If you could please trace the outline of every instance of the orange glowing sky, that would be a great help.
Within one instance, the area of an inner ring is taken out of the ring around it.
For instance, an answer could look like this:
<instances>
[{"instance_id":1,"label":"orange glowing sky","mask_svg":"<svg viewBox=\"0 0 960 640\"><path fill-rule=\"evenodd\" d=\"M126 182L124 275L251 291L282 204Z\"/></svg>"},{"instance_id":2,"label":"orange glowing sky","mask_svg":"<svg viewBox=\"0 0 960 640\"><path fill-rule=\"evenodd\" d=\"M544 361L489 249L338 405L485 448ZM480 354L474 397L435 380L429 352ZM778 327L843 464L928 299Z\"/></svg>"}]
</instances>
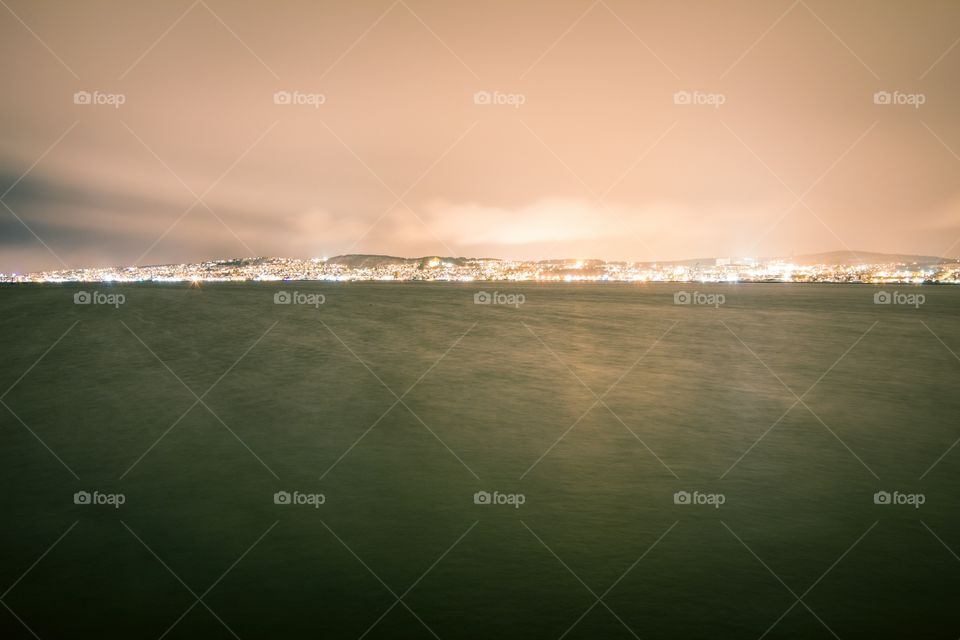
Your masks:
<instances>
[{"instance_id":1,"label":"orange glowing sky","mask_svg":"<svg viewBox=\"0 0 960 640\"><path fill-rule=\"evenodd\" d=\"M808 0L702 1L553 0L548 2L386 0L349 2L182 0L147 3L6 0L0 11L4 98L0 103L0 272L79 266L156 263L254 255L309 257L347 253L428 254L528 258L563 257L652 260L731 255L787 255L841 249L960 256L960 3L947 1ZM77 91L122 95L123 105L73 103ZM276 104L274 94L286 91L305 104ZM899 104L876 104L874 95L884 90Z\"/></svg>"}]
</instances>

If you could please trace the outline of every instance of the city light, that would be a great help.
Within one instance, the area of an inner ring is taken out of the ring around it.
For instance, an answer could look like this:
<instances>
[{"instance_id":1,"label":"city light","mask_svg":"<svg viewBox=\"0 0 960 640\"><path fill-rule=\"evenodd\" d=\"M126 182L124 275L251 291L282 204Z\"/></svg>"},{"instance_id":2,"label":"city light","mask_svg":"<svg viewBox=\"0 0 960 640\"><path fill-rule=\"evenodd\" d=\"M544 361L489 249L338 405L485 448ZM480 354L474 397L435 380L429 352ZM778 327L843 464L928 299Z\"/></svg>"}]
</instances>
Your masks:
<instances>
[{"instance_id":1,"label":"city light","mask_svg":"<svg viewBox=\"0 0 960 640\"><path fill-rule=\"evenodd\" d=\"M783 282L861 283L884 284L960 283L960 261L926 264L879 263L875 264L792 264L781 260L719 259L692 266L686 264L611 262L596 260L576 260L515 261L491 259L390 259L374 256L372 260L352 260L358 256L342 256L322 261L280 258L226 259L193 264L179 264L127 267L69 269L25 274L0 274L0 282L21 283L106 282L186 282L196 287L203 282L281 281L427 281L470 282L474 281L591 282L695 282L704 283Z\"/></svg>"}]
</instances>

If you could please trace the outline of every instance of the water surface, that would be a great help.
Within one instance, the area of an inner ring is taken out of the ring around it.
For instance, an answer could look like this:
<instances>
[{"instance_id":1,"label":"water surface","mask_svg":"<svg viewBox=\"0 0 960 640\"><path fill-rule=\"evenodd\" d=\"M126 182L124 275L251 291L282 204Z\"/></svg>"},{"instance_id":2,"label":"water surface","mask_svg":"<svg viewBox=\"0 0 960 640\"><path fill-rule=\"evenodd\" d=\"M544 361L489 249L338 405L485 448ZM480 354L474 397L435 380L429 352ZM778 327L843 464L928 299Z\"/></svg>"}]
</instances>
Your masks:
<instances>
[{"instance_id":1,"label":"water surface","mask_svg":"<svg viewBox=\"0 0 960 640\"><path fill-rule=\"evenodd\" d=\"M960 420L960 290L948 287L898 288L926 296L922 306L874 305L875 287L844 285L519 285L283 283L239 285L12 286L0 288L3 410L0 406L0 473L3 481L2 576L3 601L40 637L207 638L357 637L524 638L813 638L956 638L960 633L960 499ZM75 305L72 296L79 290L124 294L123 305ZM322 506L274 504L277 491L324 494ZM326 296L322 306L273 304L279 290ZM77 491L124 495L123 506L73 504ZM522 506L474 504L477 491L522 494ZM477 305L475 292L523 294L521 305ZM724 295L721 305L674 304L678 291ZM923 505L876 505L876 491L923 496ZM6 609L0 617L4 638L33 637ZM722 496L722 506L675 504L674 494Z\"/></svg>"}]
</instances>

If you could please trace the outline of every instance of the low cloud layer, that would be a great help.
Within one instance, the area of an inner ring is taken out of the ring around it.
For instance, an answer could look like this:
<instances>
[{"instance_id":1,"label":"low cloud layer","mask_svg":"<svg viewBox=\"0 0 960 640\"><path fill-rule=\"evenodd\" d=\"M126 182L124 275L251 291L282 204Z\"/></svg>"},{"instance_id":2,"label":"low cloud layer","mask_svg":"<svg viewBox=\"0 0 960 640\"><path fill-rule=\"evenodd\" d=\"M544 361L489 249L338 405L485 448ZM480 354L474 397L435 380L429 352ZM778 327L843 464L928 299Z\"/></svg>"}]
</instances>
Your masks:
<instances>
[{"instance_id":1,"label":"low cloud layer","mask_svg":"<svg viewBox=\"0 0 960 640\"><path fill-rule=\"evenodd\" d=\"M160 263L246 255L322 256L348 252L405 255L447 254L512 258L582 257L649 261L725 255L787 255L841 249L960 256L960 124L955 115L960 96L960 48L953 48L960 9L954 2L928 3L922 12L906 3L681 3L487 3L482 7L412 0L402 5L371 1L324 7L300 1L256 6L215 1L143 6L109 0L82 6L11 0L0 18L6 84L0 115L0 273L72 266Z\"/></svg>"}]
</instances>

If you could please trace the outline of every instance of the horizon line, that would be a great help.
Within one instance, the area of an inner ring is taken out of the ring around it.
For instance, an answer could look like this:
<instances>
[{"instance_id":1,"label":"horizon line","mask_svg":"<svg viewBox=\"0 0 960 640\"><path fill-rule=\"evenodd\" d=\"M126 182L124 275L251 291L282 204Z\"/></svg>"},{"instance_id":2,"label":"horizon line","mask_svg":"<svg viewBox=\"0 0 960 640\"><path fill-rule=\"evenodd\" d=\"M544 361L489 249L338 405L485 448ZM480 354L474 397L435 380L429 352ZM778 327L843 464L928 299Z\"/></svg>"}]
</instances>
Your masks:
<instances>
[{"instance_id":1,"label":"horizon line","mask_svg":"<svg viewBox=\"0 0 960 640\"><path fill-rule=\"evenodd\" d=\"M280 255L230 256L175 262L162 262L147 264L116 264L105 266L65 266L61 268L16 272L1 275L24 275L95 269L143 269L176 265L195 265L239 261L270 260L284 260L310 262L328 262L332 260L347 258L367 258L390 259L402 261L419 261L433 259L444 259L474 261L490 261L516 263L542 263L557 262L651 264L649 265L738 259L756 262L787 261L794 259L807 259L838 254L857 259L863 264L891 264L907 261L903 260L892 260L886 263L861 261L861 255L907 259L917 258L927 262L940 264L960 261L960 257L952 258L944 256L878 251L855 251L848 248L824 251L786 255L749 256L737 254L723 254L686 258L651 260L555 257L545 258L510 258L483 256L447 255L436 253L413 256L404 256L382 253L351 253L320 257L297 257Z\"/></svg>"}]
</instances>

